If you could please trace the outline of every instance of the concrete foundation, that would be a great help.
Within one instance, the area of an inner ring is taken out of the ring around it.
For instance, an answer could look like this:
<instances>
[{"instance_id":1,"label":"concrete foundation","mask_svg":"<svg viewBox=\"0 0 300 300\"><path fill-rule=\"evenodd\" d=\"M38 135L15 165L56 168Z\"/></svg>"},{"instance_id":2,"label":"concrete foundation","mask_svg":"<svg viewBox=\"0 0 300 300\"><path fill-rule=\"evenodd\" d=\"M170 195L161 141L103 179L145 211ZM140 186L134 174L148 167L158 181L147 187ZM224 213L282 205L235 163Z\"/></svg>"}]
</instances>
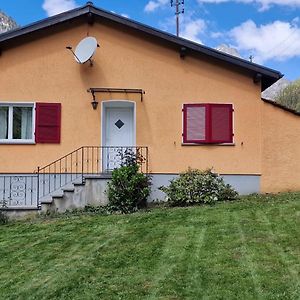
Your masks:
<instances>
[{"instance_id":1,"label":"concrete foundation","mask_svg":"<svg viewBox=\"0 0 300 300\"><path fill-rule=\"evenodd\" d=\"M240 195L245 195L255 193L260 193L260 175L222 175L226 183L231 185ZM161 191L159 189L160 186L169 186L170 181L178 177L178 174L152 174L152 190L149 201L161 201L165 199L165 194Z\"/></svg>"},{"instance_id":2,"label":"concrete foundation","mask_svg":"<svg viewBox=\"0 0 300 300\"><path fill-rule=\"evenodd\" d=\"M97 175L86 175L83 183L74 182L73 184L67 185L47 196L41 200L41 210L33 209L32 207L28 208L25 207L6 210L8 216L12 218L18 218L36 214L39 212L45 212L50 211L62 213L68 210L78 209L83 208L88 205L97 206L103 206L109 203L106 192L108 183L111 179L111 176ZM242 195L260 192L260 176L256 175L222 175L226 183L231 185ZM169 185L170 181L178 177L178 174L152 174L152 188L151 194L148 200L149 202L165 200L165 194L159 190L159 187Z\"/></svg>"}]
</instances>

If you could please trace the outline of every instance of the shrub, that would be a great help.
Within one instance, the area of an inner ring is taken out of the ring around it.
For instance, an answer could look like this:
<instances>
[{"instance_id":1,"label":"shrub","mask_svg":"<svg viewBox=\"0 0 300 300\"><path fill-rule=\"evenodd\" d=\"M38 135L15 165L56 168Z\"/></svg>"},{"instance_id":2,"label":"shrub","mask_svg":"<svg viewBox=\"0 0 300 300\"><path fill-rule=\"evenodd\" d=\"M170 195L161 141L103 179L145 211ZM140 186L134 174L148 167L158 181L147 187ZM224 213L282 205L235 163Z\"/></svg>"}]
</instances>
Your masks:
<instances>
[{"instance_id":1,"label":"shrub","mask_svg":"<svg viewBox=\"0 0 300 300\"><path fill-rule=\"evenodd\" d=\"M8 223L8 217L5 212L0 210L0 225L4 225ZM6 200L2 200L1 202L0 200L0 207L5 208L7 207L7 202Z\"/></svg>"},{"instance_id":2,"label":"shrub","mask_svg":"<svg viewBox=\"0 0 300 300\"><path fill-rule=\"evenodd\" d=\"M279 92L275 100L280 104L281 104L293 110L300 112L300 80L297 80L292 83Z\"/></svg>"},{"instance_id":3,"label":"shrub","mask_svg":"<svg viewBox=\"0 0 300 300\"><path fill-rule=\"evenodd\" d=\"M203 171L198 170L194 169L188 169L188 171L181 173L179 177L175 179L171 180L170 184L167 188L163 186L159 189L166 193L168 203L172 206L186 206L205 203L212 204L218 201L225 200L232 200L237 198L238 194L231 186L225 183L222 177L217 174L213 173L211 169Z\"/></svg>"},{"instance_id":4,"label":"shrub","mask_svg":"<svg viewBox=\"0 0 300 300\"><path fill-rule=\"evenodd\" d=\"M121 166L118 168L113 170L112 175L112 180L108 184L108 188L107 193L109 202L109 206L110 210L114 211L118 211L122 213L130 213L135 211L138 209L146 206L148 196L150 195L150 188L151 184L150 177L146 175L139 172L139 165L143 160L139 153L135 153L130 150L126 150L125 152L120 153L121 161Z\"/></svg>"},{"instance_id":5,"label":"shrub","mask_svg":"<svg viewBox=\"0 0 300 300\"><path fill-rule=\"evenodd\" d=\"M0 225L4 225L8 223L8 216L2 211L0 211Z\"/></svg>"}]
</instances>

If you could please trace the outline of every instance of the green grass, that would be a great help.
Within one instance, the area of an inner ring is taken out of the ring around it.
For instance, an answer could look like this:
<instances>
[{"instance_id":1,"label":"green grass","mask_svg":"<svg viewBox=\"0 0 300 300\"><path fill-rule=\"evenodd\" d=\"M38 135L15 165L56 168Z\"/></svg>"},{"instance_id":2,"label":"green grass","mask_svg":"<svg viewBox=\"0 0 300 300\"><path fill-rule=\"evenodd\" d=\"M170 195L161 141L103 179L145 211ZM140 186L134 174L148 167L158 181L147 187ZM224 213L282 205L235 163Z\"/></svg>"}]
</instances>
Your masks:
<instances>
[{"instance_id":1,"label":"green grass","mask_svg":"<svg viewBox=\"0 0 300 300\"><path fill-rule=\"evenodd\" d=\"M214 206L169 209L162 208L130 215L116 215L110 216L84 215L13 223L0 227L0 299L7 299L300 299L300 194L284 194L265 197L251 196L235 202L220 203Z\"/></svg>"}]
</instances>

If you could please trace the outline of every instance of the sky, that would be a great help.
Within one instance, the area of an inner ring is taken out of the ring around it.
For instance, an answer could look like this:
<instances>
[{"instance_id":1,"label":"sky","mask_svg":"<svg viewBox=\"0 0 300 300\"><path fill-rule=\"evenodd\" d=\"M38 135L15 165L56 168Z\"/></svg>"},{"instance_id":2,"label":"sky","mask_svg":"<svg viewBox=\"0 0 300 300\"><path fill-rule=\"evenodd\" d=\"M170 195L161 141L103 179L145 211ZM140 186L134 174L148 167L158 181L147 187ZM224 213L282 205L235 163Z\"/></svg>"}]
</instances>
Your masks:
<instances>
[{"instance_id":1,"label":"sky","mask_svg":"<svg viewBox=\"0 0 300 300\"><path fill-rule=\"evenodd\" d=\"M292 80L300 78L300 0L184 0L184 14L180 14L180 36L214 48L222 44L226 44L237 49L243 58L248 59L253 56L253 62L281 71L287 79ZM94 5L162 30L175 34L176 29L175 22L175 9L170 4L170 0L93 0ZM19 25L23 26L42 19L73 8L84 5L87 1L77 0L0 0L0 9L14 19Z\"/></svg>"}]
</instances>

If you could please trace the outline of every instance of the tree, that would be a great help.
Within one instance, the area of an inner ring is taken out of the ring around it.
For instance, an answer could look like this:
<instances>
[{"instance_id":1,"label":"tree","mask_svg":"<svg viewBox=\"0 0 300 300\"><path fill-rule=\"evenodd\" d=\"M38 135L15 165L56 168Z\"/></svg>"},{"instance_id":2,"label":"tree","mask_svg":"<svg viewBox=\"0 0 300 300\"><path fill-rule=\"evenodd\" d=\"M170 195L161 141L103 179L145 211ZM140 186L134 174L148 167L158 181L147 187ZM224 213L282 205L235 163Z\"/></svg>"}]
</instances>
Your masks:
<instances>
[{"instance_id":1,"label":"tree","mask_svg":"<svg viewBox=\"0 0 300 300\"><path fill-rule=\"evenodd\" d=\"M275 100L280 104L296 111L300 112L300 79L298 79L279 92L279 94L277 95Z\"/></svg>"}]
</instances>

